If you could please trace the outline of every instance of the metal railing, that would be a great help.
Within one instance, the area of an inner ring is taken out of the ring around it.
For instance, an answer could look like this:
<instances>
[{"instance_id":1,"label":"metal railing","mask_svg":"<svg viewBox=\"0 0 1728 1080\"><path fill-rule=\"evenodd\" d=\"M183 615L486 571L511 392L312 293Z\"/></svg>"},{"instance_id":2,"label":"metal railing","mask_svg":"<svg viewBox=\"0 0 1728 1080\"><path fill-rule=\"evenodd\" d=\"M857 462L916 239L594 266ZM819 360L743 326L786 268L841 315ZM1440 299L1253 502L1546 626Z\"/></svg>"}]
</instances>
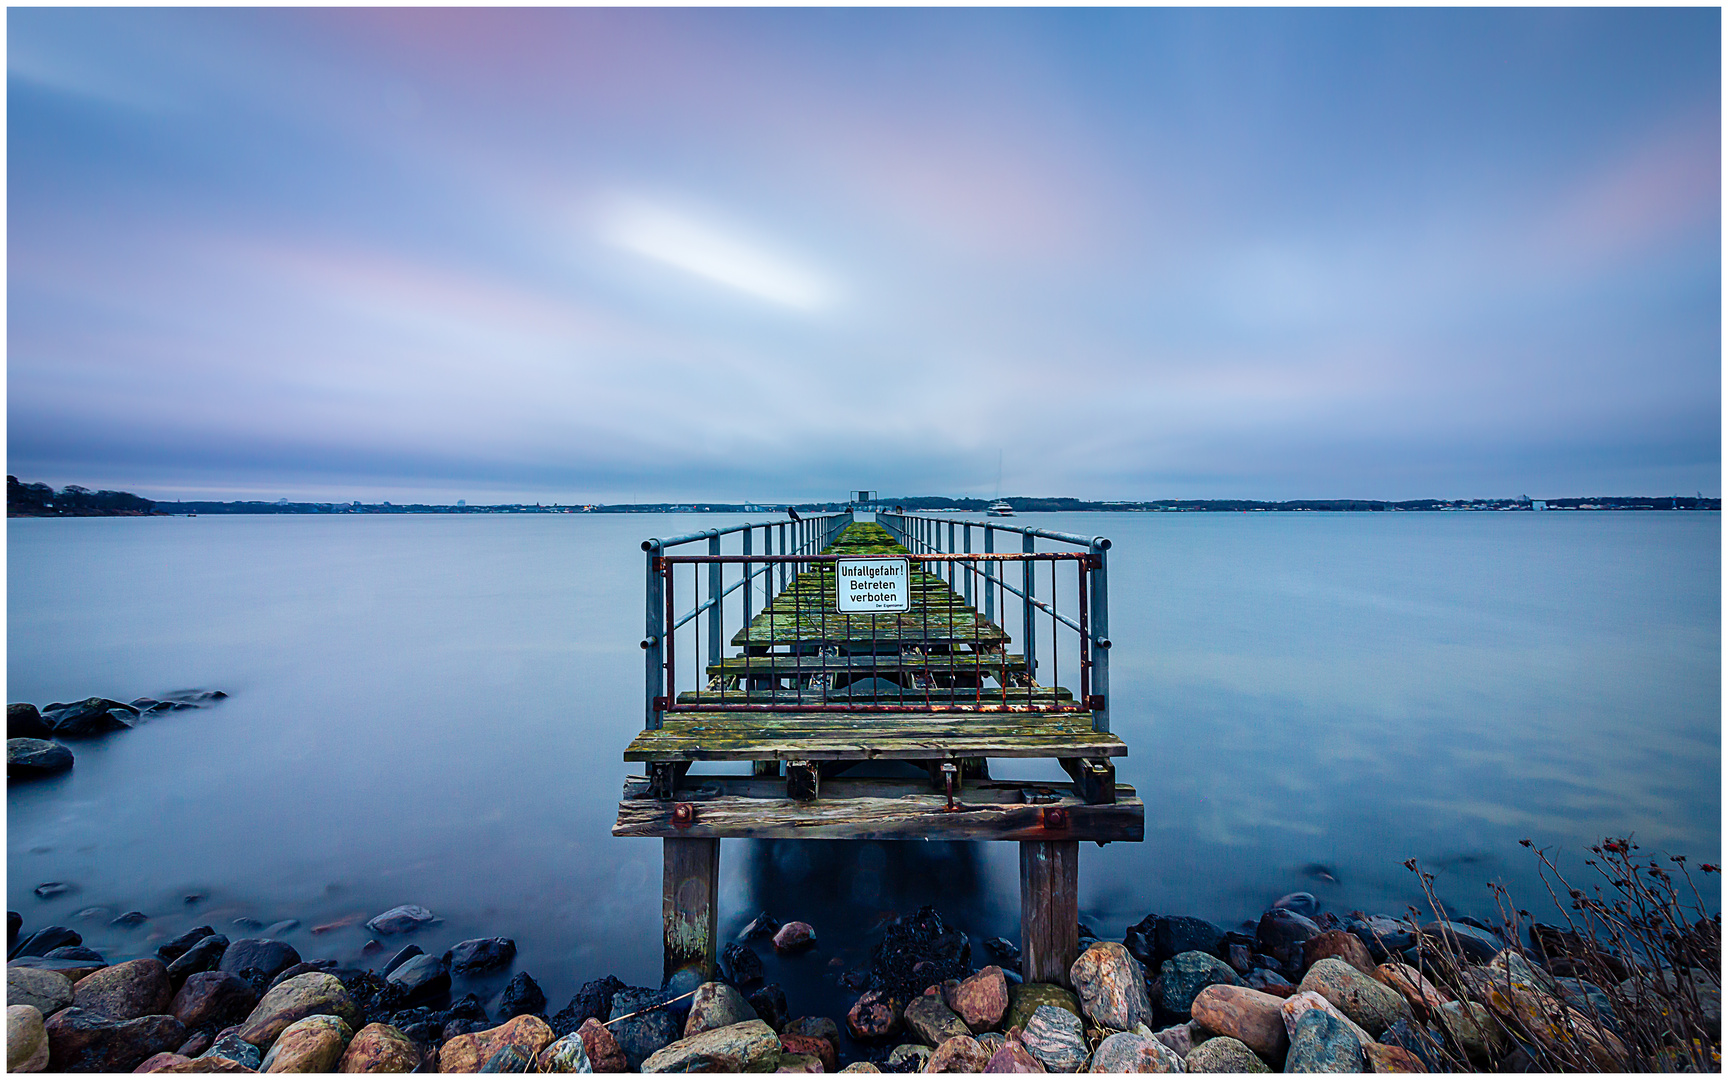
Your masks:
<instances>
[{"instance_id":1,"label":"metal railing","mask_svg":"<svg viewBox=\"0 0 1728 1080\"><path fill-rule=\"evenodd\" d=\"M1030 680L1035 680L1043 660L1049 660L1053 686L1059 679L1060 640L1070 634L1078 649L1083 701L1092 713L1094 731L1109 732L1109 659L1107 554L1112 542L1106 538L984 522L917 515L878 513L875 519L911 552L947 555L948 583L988 621L1000 625L1020 644ZM1056 562L1037 550L1039 539L1065 546L1069 559L1078 556L1075 586L1064 596ZM1018 536L1021 557L1006 559L996 552L999 539L1011 542ZM1049 565L1042 593L1036 567ZM1019 562L1018 583L1007 564ZM1048 639L1039 634L1044 625L1048 616ZM975 532L982 550L975 554Z\"/></svg>"},{"instance_id":2,"label":"metal railing","mask_svg":"<svg viewBox=\"0 0 1728 1080\"><path fill-rule=\"evenodd\" d=\"M738 592L743 625L750 621L759 594L764 607L795 578L799 562L824 550L854 518L850 511L824 515L810 515L798 520L751 523L711 529L666 539L654 538L641 542L647 557L646 592L646 633L641 645L645 653L645 728L659 729L669 694L661 688L669 686L680 630L693 641L692 655L699 655L705 643L710 664L721 662L728 597ZM679 591L670 571L672 561L685 562L689 557L666 556L668 549L705 542L708 550L699 560L708 567L707 575L695 574L690 583L688 611L678 606ZM737 558L726 559L724 538L737 537ZM760 536L760 552L754 541Z\"/></svg>"}]
</instances>

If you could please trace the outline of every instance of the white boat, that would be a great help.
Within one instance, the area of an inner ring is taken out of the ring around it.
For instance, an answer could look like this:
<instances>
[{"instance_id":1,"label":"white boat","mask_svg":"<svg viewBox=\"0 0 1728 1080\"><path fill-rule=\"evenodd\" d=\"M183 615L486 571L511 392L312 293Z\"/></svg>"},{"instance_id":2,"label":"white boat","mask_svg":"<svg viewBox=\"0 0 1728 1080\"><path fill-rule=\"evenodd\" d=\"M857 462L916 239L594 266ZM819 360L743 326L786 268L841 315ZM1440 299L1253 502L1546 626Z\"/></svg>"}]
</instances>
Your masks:
<instances>
[{"instance_id":1,"label":"white boat","mask_svg":"<svg viewBox=\"0 0 1728 1080\"><path fill-rule=\"evenodd\" d=\"M1005 501L999 500L988 507L987 512L987 516L1003 517L1010 517L1014 516L1014 511L1011 505Z\"/></svg>"}]
</instances>

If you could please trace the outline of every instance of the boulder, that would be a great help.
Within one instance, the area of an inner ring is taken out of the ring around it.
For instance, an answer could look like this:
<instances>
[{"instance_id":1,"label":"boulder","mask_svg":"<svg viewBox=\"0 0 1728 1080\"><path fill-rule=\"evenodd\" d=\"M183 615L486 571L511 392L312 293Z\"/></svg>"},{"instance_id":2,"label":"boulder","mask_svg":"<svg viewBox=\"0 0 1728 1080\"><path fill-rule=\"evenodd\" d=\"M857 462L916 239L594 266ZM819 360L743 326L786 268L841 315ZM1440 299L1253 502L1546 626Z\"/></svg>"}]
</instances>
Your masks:
<instances>
[{"instance_id":1,"label":"boulder","mask_svg":"<svg viewBox=\"0 0 1728 1080\"><path fill-rule=\"evenodd\" d=\"M428 909L415 905L399 905L373 918L365 924L368 929L377 934L393 934L410 932L434 921L436 917Z\"/></svg>"},{"instance_id":2,"label":"boulder","mask_svg":"<svg viewBox=\"0 0 1728 1080\"><path fill-rule=\"evenodd\" d=\"M10 958L41 957L59 947L81 945L82 937L77 931L61 926L49 926L35 932L14 947L10 954Z\"/></svg>"},{"instance_id":3,"label":"boulder","mask_svg":"<svg viewBox=\"0 0 1728 1080\"><path fill-rule=\"evenodd\" d=\"M1292 1034L1284 1071L1291 1073L1358 1073L1364 1070L1363 1044L1352 1030L1331 1014L1319 1009L1310 1009L1301 1015Z\"/></svg>"},{"instance_id":4,"label":"boulder","mask_svg":"<svg viewBox=\"0 0 1728 1080\"><path fill-rule=\"evenodd\" d=\"M1375 1040L1367 1031L1350 1019L1326 998L1313 991L1303 991L1293 995L1280 1006L1287 1033L1293 1035L1297 1022L1304 1013L1316 1009L1326 1012L1351 1029L1361 1043L1365 1044Z\"/></svg>"},{"instance_id":5,"label":"boulder","mask_svg":"<svg viewBox=\"0 0 1728 1080\"><path fill-rule=\"evenodd\" d=\"M195 975L189 976L168 1006L169 1013L189 1028L220 1027L245 1019L257 1002L257 992L250 983L228 971L200 971Z\"/></svg>"},{"instance_id":6,"label":"boulder","mask_svg":"<svg viewBox=\"0 0 1728 1080\"><path fill-rule=\"evenodd\" d=\"M1009 985L1003 970L998 965L989 965L956 984L945 996L950 1009L976 1034L997 1027L1007 1013L1009 997Z\"/></svg>"},{"instance_id":7,"label":"boulder","mask_svg":"<svg viewBox=\"0 0 1728 1080\"><path fill-rule=\"evenodd\" d=\"M853 1038L862 1041L874 1041L887 1038L900 1030L901 1022L901 1013L894 1000L881 991L870 991L861 996L849 1010L847 1018L848 1031Z\"/></svg>"},{"instance_id":8,"label":"boulder","mask_svg":"<svg viewBox=\"0 0 1728 1080\"><path fill-rule=\"evenodd\" d=\"M123 1020L114 1019L71 1005L48 1018L45 1025L50 1051L49 1072L129 1072L152 1055L173 1049L183 1042L186 1034L184 1026L171 1016L155 1015Z\"/></svg>"},{"instance_id":9,"label":"boulder","mask_svg":"<svg viewBox=\"0 0 1728 1080\"><path fill-rule=\"evenodd\" d=\"M887 1061L889 1071L898 1073L923 1072L933 1052L933 1048L920 1043L899 1045L890 1052Z\"/></svg>"},{"instance_id":10,"label":"boulder","mask_svg":"<svg viewBox=\"0 0 1728 1080\"><path fill-rule=\"evenodd\" d=\"M334 1015L322 1014L303 1018L284 1029L264 1057L260 1071L266 1073L329 1073L335 1071L353 1034L352 1027L344 1020Z\"/></svg>"},{"instance_id":11,"label":"boulder","mask_svg":"<svg viewBox=\"0 0 1728 1080\"><path fill-rule=\"evenodd\" d=\"M75 984L73 1005L117 1020L127 1020L149 1015L166 1014L174 993L165 965L155 958L142 958L108 967L87 976Z\"/></svg>"},{"instance_id":12,"label":"boulder","mask_svg":"<svg viewBox=\"0 0 1728 1080\"><path fill-rule=\"evenodd\" d=\"M198 1055L198 1059L204 1060L221 1059L233 1062L251 1071L258 1071L261 1065L262 1053L259 1048L239 1037L237 1027L220 1033L207 1049Z\"/></svg>"},{"instance_id":13,"label":"boulder","mask_svg":"<svg viewBox=\"0 0 1728 1080\"><path fill-rule=\"evenodd\" d=\"M411 958L392 971L386 978L387 983L397 988L402 994L401 1001L405 1006L434 999L447 992L451 986L449 964L442 955L422 954Z\"/></svg>"},{"instance_id":14,"label":"boulder","mask_svg":"<svg viewBox=\"0 0 1728 1080\"><path fill-rule=\"evenodd\" d=\"M55 742L33 738L9 738L7 742L7 779L30 779L55 775L70 770L74 764L74 756L69 748Z\"/></svg>"},{"instance_id":15,"label":"boulder","mask_svg":"<svg viewBox=\"0 0 1728 1080\"><path fill-rule=\"evenodd\" d=\"M1184 1059L1184 1070L1193 1073L1259 1073L1272 1071L1265 1061L1244 1043L1230 1036L1220 1036L1205 1041L1192 1049Z\"/></svg>"},{"instance_id":16,"label":"boulder","mask_svg":"<svg viewBox=\"0 0 1728 1080\"><path fill-rule=\"evenodd\" d=\"M158 947L156 951L157 957L165 964L171 964L195 945L216 933L212 926L198 926Z\"/></svg>"},{"instance_id":17,"label":"boulder","mask_svg":"<svg viewBox=\"0 0 1728 1080\"><path fill-rule=\"evenodd\" d=\"M929 1073L981 1073L992 1057L972 1035L956 1035L937 1046L927 1062L923 1071Z\"/></svg>"},{"instance_id":18,"label":"boulder","mask_svg":"<svg viewBox=\"0 0 1728 1080\"><path fill-rule=\"evenodd\" d=\"M517 971L501 994L495 1014L502 1021L521 1015L544 1015L548 1001L543 991L526 971Z\"/></svg>"},{"instance_id":19,"label":"boulder","mask_svg":"<svg viewBox=\"0 0 1728 1080\"><path fill-rule=\"evenodd\" d=\"M31 703L11 703L8 707L7 741L21 738L32 739L45 739L52 734L52 724L43 717L35 705Z\"/></svg>"},{"instance_id":20,"label":"boulder","mask_svg":"<svg viewBox=\"0 0 1728 1080\"><path fill-rule=\"evenodd\" d=\"M479 1032L457 1036L444 1044L439 1055L439 1072L476 1072L504 1047L513 1047L530 1062L555 1039L554 1034L547 1022L530 1014L513 1018L504 1024Z\"/></svg>"},{"instance_id":21,"label":"boulder","mask_svg":"<svg viewBox=\"0 0 1728 1080\"><path fill-rule=\"evenodd\" d=\"M533 1059L524 1055L521 1050L512 1045L504 1045L479 1067L479 1073L523 1073L531 1070Z\"/></svg>"},{"instance_id":22,"label":"boulder","mask_svg":"<svg viewBox=\"0 0 1728 1080\"><path fill-rule=\"evenodd\" d=\"M1298 989L1318 993L1372 1035L1376 1036L1398 1020L1410 1015L1410 1007L1402 996L1379 981L1337 958L1326 958L1317 962L1305 975Z\"/></svg>"},{"instance_id":23,"label":"boulder","mask_svg":"<svg viewBox=\"0 0 1728 1080\"><path fill-rule=\"evenodd\" d=\"M160 1073L252 1073L256 1071L231 1060L218 1057L202 1057L186 1061L176 1061L156 1069Z\"/></svg>"},{"instance_id":24,"label":"boulder","mask_svg":"<svg viewBox=\"0 0 1728 1080\"><path fill-rule=\"evenodd\" d=\"M805 922L794 921L783 924L773 936L773 947L780 952L793 952L812 947L816 941L815 931L811 925Z\"/></svg>"},{"instance_id":25,"label":"boulder","mask_svg":"<svg viewBox=\"0 0 1728 1080\"><path fill-rule=\"evenodd\" d=\"M628 1065L626 1056L607 1027L597 1018L591 1017L583 1021L576 1033L582 1042L593 1071L599 1073L617 1073L626 1071Z\"/></svg>"},{"instance_id":26,"label":"boulder","mask_svg":"<svg viewBox=\"0 0 1728 1080\"><path fill-rule=\"evenodd\" d=\"M1157 970L1167 960L1182 952L1199 951L1222 955L1225 934L1219 927L1205 920L1188 916L1161 916L1153 914L1128 929L1123 944L1133 956L1150 970Z\"/></svg>"},{"instance_id":27,"label":"boulder","mask_svg":"<svg viewBox=\"0 0 1728 1080\"><path fill-rule=\"evenodd\" d=\"M1304 967L1311 967L1322 959L1333 958L1341 960L1366 975L1372 976L1375 965L1372 957L1367 948L1357 936L1344 930L1330 930L1304 941Z\"/></svg>"},{"instance_id":28,"label":"boulder","mask_svg":"<svg viewBox=\"0 0 1728 1080\"><path fill-rule=\"evenodd\" d=\"M1017 1040L1011 1038L993 1052L983 1071L987 1073L1042 1073L1046 1071L1042 1063L1036 1058Z\"/></svg>"},{"instance_id":29,"label":"boulder","mask_svg":"<svg viewBox=\"0 0 1728 1080\"><path fill-rule=\"evenodd\" d=\"M936 1047L958 1035L970 1035L971 1031L967 1024L948 1007L940 994L924 994L906 1006L902 1018L907 1032L925 1045Z\"/></svg>"},{"instance_id":30,"label":"boulder","mask_svg":"<svg viewBox=\"0 0 1728 1080\"><path fill-rule=\"evenodd\" d=\"M57 738L86 738L132 727L131 720L139 715L137 710L127 704L100 697L93 697L52 712L53 732Z\"/></svg>"},{"instance_id":31,"label":"boulder","mask_svg":"<svg viewBox=\"0 0 1728 1080\"><path fill-rule=\"evenodd\" d=\"M571 1032L546 1046L536 1058L534 1071L545 1073L591 1073L596 1071L587 1055L585 1046L578 1032Z\"/></svg>"},{"instance_id":32,"label":"boulder","mask_svg":"<svg viewBox=\"0 0 1728 1080\"><path fill-rule=\"evenodd\" d=\"M343 984L333 976L320 972L312 972L292 978L270 989L258 1003L236 1033L240 1039L260 1048L268 1047L290 1025L309 1016L326 1014L339 1016L351 1026L360 1022L361 1014Z\"/></svg>"},{"instance_id":33,"label":"boulder","mask_svg":"<svg viewBox=\"0 0 1728 1080\"><path fill-rule=\"evenodd\" d=\"M381 1023L372 1023L361 1029L349 1042L335 1071L345 1073L405 1073L414 1071L421 1063L423 1057L417 1045L395 1027Z\"/></svg>"},{"instance_id":34,"label":"boulder","mask_svg":"<svg viewBox=\"0 0 1728 1080\"><path fill-rule=\"evenodd\" d=\"M1000 1026L1004 1030L1016 1027L1024 1029L1039 1006L1049 1005L1069 1011L1078 1018L1082 1015L1079 1000L1073 993L1055 984L1041 983L1023 983L1009 986L1009 1009Z\"/></svg>"},{"instance_id":35,"label":"boulder","mask_svg":"<svg viewBox=\"0 0 1728 1080\"><path fill-rule=\"evenodd\" d=\"M450 950L449 958L451 971L457 974L488 971L508 965L516 955L516 946L512 939L498 937L463 940Z\"/></svg>"},{"instance_id":36,"label":"boulder","mask_svg":"<svg viewBox=\"0 0 1728 1080\"><path fill-rule=\"evenodd\" d=\"M653 1007L662 1003L666 996L663 991L643 988L626 988L613 995L610 1029L632 1070L639 1070L646 1059L662 1048L679 1039L681 1028L679 1018L669 1009Z\"/></svg>"},{"instance_id":37,"label":"boulder","mask_svg":"<svg viewBox=\"0 0 1728 1080\"><path fill-rule=\"evenodd\" d=\"M645 1073L676 1072L756 1072L771 1071L778 1066L781 1050L778 1036L765 1021L751 1020L731 1026L707 1031L689 1038L677 1040L659 1049L642 1062L641 1071Z\"/></svg>"},{"instance_id":38,"label":"boulder","mask_svg":"<svg viewBox=\"0 0 1728 1080\"><path fill-rule=\"evenodd\" d=\"M1101 1028L1125 1032L1152 1019L1152 1008L1146 992L1144 969L1121 943L1099 941L1083 951L1070 968L1070 980L1080 999L1084 1016Z\"/></svg>"},{"instance_id":39,"label":"boulder","mask_svg":"<svg viewBox=\"0 0 1728 1080\"><path fill-rule=\"evenodd\" d=\"M1067 1010L1054 1006L1044 1005L1035 1010L1021 1037L1022 1044L1050 1072L1078 1072L1084 1065L1088 1057L1088 1050L1080 1018Z\"/></svg>"},{"instance_id":40,"label":"boulder","mask_svg":"<svg viewBox=\"0 0 1728 1080\"><path fill-rule=\"evenodd\" d=\"M1195 996L1206 986L1220 983L1235 986L1242 985L1241 980L1226 962L1213 955L1196 951L1191 951L1174 956L1164 964L1159 977L1163 995L1162 1002L1165 1009L1175 1014L1188 1014Z\"/></svg>"},{"instance_id":41,"label":"boulder","mask_svg":"<svg viewBox=\"0 0 1728 1080\"><path fill-rule=\"evenodd\" d=\"M49 1060L49 1044L43 1015L35 1006L28 1004L8 1004L6 1012L6 1035L7 1069L9 1073L45 1071Z\"/></svg>"},{"instance_id":42,"label":"boulder","mask_svg":"<svg viewBox=\"0 0 1728 1080\"><path fill-rule=\"evenodd\" d=\"M1270 956L1288 968L1299 967L1303 958L1302 948L1307 940L1320 934L1322 929L1309 918L1289 909L1275 908L1264 913L1256 928L1256 951Z\"/></svg>"},{"instance_id":43,"label":"boulder","mask_svg":"<svg viewBox=\"0 0 1728 1080\"><path fill-rule=\"evenodd\" d=\"M735 988L723 982L708 982L700 985L690 1003L689 1010L682 1032L684 1038L757 1018L755 1011Z\"/></svg>"},{"instance_id":44,"label":"boulder","mask_svg":"<svg viewBox=\"0 0 1728 1080\"><path fill-rule=\"evenodd\" d=\"M219 970L239 974L249 969L256 969L263 972L267 979L271 979L289 968L302 962L296 949L286 943L272 939L241 939L231 942L224 951L218 966Z\"/></svg>"},{"instance_id":45,"label":"boulder","mask_svg":"<svg viewBox=\"0 0 1728 1080\"><path fill-rule=\"evenodd\" d=\"M1403 952L1415 943L1416 927L1407 921L1384 915L1352 917L1346 924L1345 928L1357 936L1377 963L1386 961L1394 954Z\"/></svg>"},{"instance_id":46,"label":"boulder","mask_svg":"<svg viewBox=\"0 0 1728 1080\"><path fill-rule=\"evenodd\" d=\"M1450 995L1436 987L1417 970L1403 963L1389 962L1377 966L1372 973L1375 979L1396 992L1420 1015L1426 1016L1428 1012L1451 999Z\"/></svg>"},{"instance_id":47,"label":"boulder","mask_svg":"<svg viewBox=\"0 0 1728 1080\"><path fill-rule=\"evenodd\" d=\"M10 1005L30 1005L47 1017L73 1003L74 989L70 979L58 972L8 964L7 970L6 1002Z\"/></svg>"},{"instance_id":48,"label":"boulder","mask_svg":"<svg viewBox=\"0 0 1728 1080\"><path fill-rule=\"evenodd\" d=\"M1182 1059L1169 1047L1157 1039L1137 1031L1118 1031L1102 1039L1093 1055L1088 1071L1094 1073L1168 1073L1184 1071Z\"/></svg>"},{"instance_id":49,"label":"boulder","mask_svg":"<svg viewBox=\"0 0 1728 1080\"><path fill-rule=\"evenodd\" d=\"M816 1058L822 1065L822 1071L833 1072L837 1067L837 1053L835 1045L826 1039L816 1036L781 1033L780 1038L781 1047L784 1054L810 1055Z\"/></svg>"},{"instance_id":50,"label":"boulder","mask_svg":"<svg viewBox=\"0 0 1728 1080\"><path fill-rule=\"evenodd\" d=\"M777 1073L821 1073L825 1071L822 1061L818 1057L808 1054L795 1054L783 1052L779 1057L777 1066L773 1071Z\"/></svg>"},{"instance_id":51,"label":"boulder","mask_svg":"<svg viewBox=\"0 0 1728 1080\"><path fill-rule=\"evenodd\" d=\"M1203 988L1195 997L1191 1009L1194 1020L1207 1030L1240 1041L1269 1063L1279 1063L1288 1047L1288 1036L1282 1013L1283 999L1245 987L1215 984Z\"/></svg>"},{"instance_id":52,"label":"boulder","mask_svg":"<svg viewBox=\"0 0 1728 1080\"><path fill-rule=\"evenodd\" d=\"M193 974L218 970L222 959L230 945L230 941L225 935L213 934L202 939L167 966L167 973L171 983L178 988Z\"/></svg>"},{"instance_id":53,"label":"boulder","mask_svg":"<svg viewBox=\"0 0 1728 1080\"><path fill-rule=\"evenodd\" d=\"M1393 1046L1377 1042L1366 1044L1362 1047L1369 1070L1374 1073L1425 1073L1429 1071L1420 1059L1410 1051L1400 1046Z\"/></svg>"}]
</instances>

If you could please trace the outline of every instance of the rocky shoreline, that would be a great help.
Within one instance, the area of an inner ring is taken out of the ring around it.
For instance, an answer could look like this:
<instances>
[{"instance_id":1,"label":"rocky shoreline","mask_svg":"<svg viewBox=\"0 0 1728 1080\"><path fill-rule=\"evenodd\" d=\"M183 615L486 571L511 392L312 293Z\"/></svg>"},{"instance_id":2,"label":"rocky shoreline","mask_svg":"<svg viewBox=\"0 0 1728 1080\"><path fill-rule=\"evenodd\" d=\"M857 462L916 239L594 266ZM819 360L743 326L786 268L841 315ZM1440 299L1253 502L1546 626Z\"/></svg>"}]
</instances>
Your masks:
<instances>
[{"instance_id":1,"label":"rocky shoreline","mask_svg":"<svg viewBox=\"0 0 1728 1080\"><path fill-rule=\"evenodd\" d=\"M37 779L61 774L73 768L76 758L64 741L93 738L130 729L161 714L205 708L229 696L220 690L188 690L171 693L162 698L140 697L128 703L96 696L72 703L53 702L39 709L33 703L12 703L8 705L7 744L7 777L9 781Z\"/></svg>"},{"instance_id":2,"label":"rocky shoreline","mask_svg":"<svg viewBox=\"0 0 1728 1080\"><path fill-rule=\"evenodd\" d=\"M1084 934L1068 987L1020 982L1013 943L993 938L975 959L969 939L930 908L887 922L865 968L841 976L860 995L844 1017L797 1015L777 985L762 985L761 949L794 955L815 943L815 927L762 915L724 948L713 981L685 969L659 987L632 987L609 975L584 984L556 1013L531 975L519 969L490 1007L471 994L451 1001L452 973L503 972L516 961L512 939L465 939L436 954L413 942L387 951L383 938L431 939L439 920L427 909L405 904L366 921L381 962L363 970L301 957L291 944L268 937L231 939L208 925L193 927L145 956L110 964L67 927L46 927L21 936L21 917L9 912L7 1048L10 1071L197 1072L758 1072L1425 1072L1460 1067L1532 1068L1535 1063L1508 1039L1506 1019L1424 977L1441 965L1563 1003L1608 1051L1617 1022L1608 995L1585 978L1583 953L1550 927L1532 935L1532 951L1469 919L1417 925L1391 916L1323 913L1311 894L1284 896L1249 933L1227 931L1196 917L1149 915L1114 942Z\"/></svg>"}]
</instances>

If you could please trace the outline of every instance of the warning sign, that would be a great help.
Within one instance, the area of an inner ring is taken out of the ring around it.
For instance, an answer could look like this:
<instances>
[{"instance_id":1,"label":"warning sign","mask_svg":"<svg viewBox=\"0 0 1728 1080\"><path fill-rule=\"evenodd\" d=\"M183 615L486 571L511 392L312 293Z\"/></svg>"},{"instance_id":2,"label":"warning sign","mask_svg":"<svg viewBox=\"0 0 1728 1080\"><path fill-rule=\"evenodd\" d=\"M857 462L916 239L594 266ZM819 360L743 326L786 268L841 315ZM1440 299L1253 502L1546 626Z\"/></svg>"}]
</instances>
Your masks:
<instances>
[{"instance_id":1,"label":"warning sign","mask_svg":"<svg viewBox=\"0 0 1728 1080\"><path fill-rule=\"evenodd\" d=\"M897 558L840 559L836 564L837 577L836 582L837 609L841 613L883 613L909 611L909 560Z\"/></svg>"}]
</instances>

